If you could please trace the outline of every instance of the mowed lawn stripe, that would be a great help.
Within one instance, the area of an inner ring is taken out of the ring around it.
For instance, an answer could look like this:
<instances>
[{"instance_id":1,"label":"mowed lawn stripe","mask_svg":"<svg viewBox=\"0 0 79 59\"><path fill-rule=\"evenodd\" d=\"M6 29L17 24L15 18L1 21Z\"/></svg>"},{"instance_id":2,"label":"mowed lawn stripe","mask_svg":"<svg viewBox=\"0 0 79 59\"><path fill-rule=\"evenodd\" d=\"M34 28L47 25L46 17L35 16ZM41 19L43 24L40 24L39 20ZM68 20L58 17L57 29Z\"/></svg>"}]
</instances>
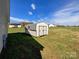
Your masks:
<instances>
[{"instance_id":1,"label":"mowed lawn stripe","mask_svg":"<svg viewBox=\"0 0 79 59\"><path fill-rule=\"evenodd\" d=\"M36 41L38 42L44 47L42 51L41 50L42 59L78 59L79 57L79 36L78 35L79 31L79 27L55 27L53 28L49 28L49 34L47 36L37 37L32 36L35 40ZM15 33L22 32L20 33L25 32L24 29L25 28L23 28L9 28L9 33Z\"/></svg>"}]
</instances>

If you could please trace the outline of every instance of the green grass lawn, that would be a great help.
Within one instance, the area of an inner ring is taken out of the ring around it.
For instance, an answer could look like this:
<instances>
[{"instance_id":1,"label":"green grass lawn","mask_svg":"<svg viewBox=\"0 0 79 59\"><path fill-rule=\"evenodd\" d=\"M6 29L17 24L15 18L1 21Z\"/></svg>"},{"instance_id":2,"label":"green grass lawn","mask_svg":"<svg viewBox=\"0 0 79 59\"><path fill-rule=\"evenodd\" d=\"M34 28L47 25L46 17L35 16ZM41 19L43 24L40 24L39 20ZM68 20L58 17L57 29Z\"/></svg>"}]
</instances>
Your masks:
<instances>
[{"instance_id":1,"label":"green grass lawn","mask_svg":"<svg viewBox=\"0 0 79 59\"><path fill-rule=\"evenodd\" d=\"M78 58L79 54L79 45L78 47L79 43L79 28L77 27L58 27L54 28L50 28L49 31L49 35L47 36L42 37L38 38L35 39L39 42L45 47L43 51L42 50L43 59L78 59L79 57Z\"/></svg>"},{"instance_id":2,"label":"green grass lawn","mask_svg":"<svg viewBox=\"0 0 79 59\"><path fill-rule=\"evenodd\" d=\"M8 33L15 33L20 32L24 32L24 28L9 28L8 31Z\"/></svg>"},{"instance_id":3,"label":"green grass lawn","mask_svg":"<svg viewBox=\"0 0 79 59\"><path fill-rule=\"evenodd\" d=\"M24 28L10 28L8 34L9 32L8 36L7 41L7 47L5 51L6 51L4 56L6 57L3 59L79 59L79 27L55 27L53 28L49 28L49 34L46 36L38 37L34 37L30 35L24 33ZM3 53L2 54L3 56Z\"/></svg>"}]
</instances>

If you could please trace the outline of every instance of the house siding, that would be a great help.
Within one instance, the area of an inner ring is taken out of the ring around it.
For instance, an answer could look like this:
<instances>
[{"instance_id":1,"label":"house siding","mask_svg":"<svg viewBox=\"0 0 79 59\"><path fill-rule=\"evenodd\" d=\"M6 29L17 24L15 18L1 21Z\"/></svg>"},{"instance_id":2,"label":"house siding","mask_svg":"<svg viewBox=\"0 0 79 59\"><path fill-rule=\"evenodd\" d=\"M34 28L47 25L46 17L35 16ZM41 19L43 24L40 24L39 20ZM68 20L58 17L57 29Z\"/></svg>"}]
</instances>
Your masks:
<instances>
[{"instance_id":1,"label":"house siding","mask_svg":"<svg viewBox=\"0 0 79 59\"><path fill-rule=\"evenodd\" d=\"M8 27L9 17L9 0L0 0L0 53L3 47L4 43L3 41L6 41L8 31Z\"/></svg>"}]
</instances>

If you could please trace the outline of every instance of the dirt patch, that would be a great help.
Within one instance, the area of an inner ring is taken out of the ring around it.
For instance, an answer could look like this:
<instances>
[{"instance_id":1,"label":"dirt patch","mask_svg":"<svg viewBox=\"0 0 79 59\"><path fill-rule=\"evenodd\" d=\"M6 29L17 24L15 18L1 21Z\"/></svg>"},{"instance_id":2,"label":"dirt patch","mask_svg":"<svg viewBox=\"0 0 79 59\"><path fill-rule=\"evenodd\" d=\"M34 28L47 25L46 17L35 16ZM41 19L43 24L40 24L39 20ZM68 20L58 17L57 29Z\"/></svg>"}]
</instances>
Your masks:
<instances>
[{"instance_id":1,"label":"dirt patch","mask_svg":"<svg viewBox=\"0 0 79 59\"><path fill-rule=\"evenodd\" d=\"M55 52L53 52L53 54L51 49L48 48L50 47L46 47L42 50L44 51L41 51L42 57L42 59L59 59Z\"/></svg>"},{"instance_id":2,"label":"dirt patch","mask_svg":"<svg viewBox=\"0 0 79 59\"><path fill-rule=\"evenodd\" d=\"M74 33L79 39L79 32L74 32Z\"/></svg>"}]
</instances>

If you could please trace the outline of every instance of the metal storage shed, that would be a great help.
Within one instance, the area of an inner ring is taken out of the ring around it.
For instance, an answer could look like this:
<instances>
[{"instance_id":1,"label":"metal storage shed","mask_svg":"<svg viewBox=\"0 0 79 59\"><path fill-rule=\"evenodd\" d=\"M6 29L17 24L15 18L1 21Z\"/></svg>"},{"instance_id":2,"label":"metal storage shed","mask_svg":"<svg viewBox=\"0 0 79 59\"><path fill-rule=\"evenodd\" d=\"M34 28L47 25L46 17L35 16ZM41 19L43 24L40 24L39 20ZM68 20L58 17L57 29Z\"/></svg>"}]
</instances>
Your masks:
<instances>
[{"instance_id":1,"label":"metal storage shed","mask_svg":"<svg viewBox=\"0 0 79 59\"><path fill-rule=\"evenodd\" d=\"M28 24L25 28L25 32L34 36L39 36L48 35L48 24L41 22L43 23L32 24Z\"/></svg>"},{"instance_id":2,"label":"metal storage shed","mask_svg":"<svg viewBox=\"0 0 79 59\"><path fill-rule=\"evenodd\" d=\"M5 47L5 44L7 36L8 28L9 16L9 0L0 0L0 54L3 47L4 45Z\"/></svg>"}]
</instances>

